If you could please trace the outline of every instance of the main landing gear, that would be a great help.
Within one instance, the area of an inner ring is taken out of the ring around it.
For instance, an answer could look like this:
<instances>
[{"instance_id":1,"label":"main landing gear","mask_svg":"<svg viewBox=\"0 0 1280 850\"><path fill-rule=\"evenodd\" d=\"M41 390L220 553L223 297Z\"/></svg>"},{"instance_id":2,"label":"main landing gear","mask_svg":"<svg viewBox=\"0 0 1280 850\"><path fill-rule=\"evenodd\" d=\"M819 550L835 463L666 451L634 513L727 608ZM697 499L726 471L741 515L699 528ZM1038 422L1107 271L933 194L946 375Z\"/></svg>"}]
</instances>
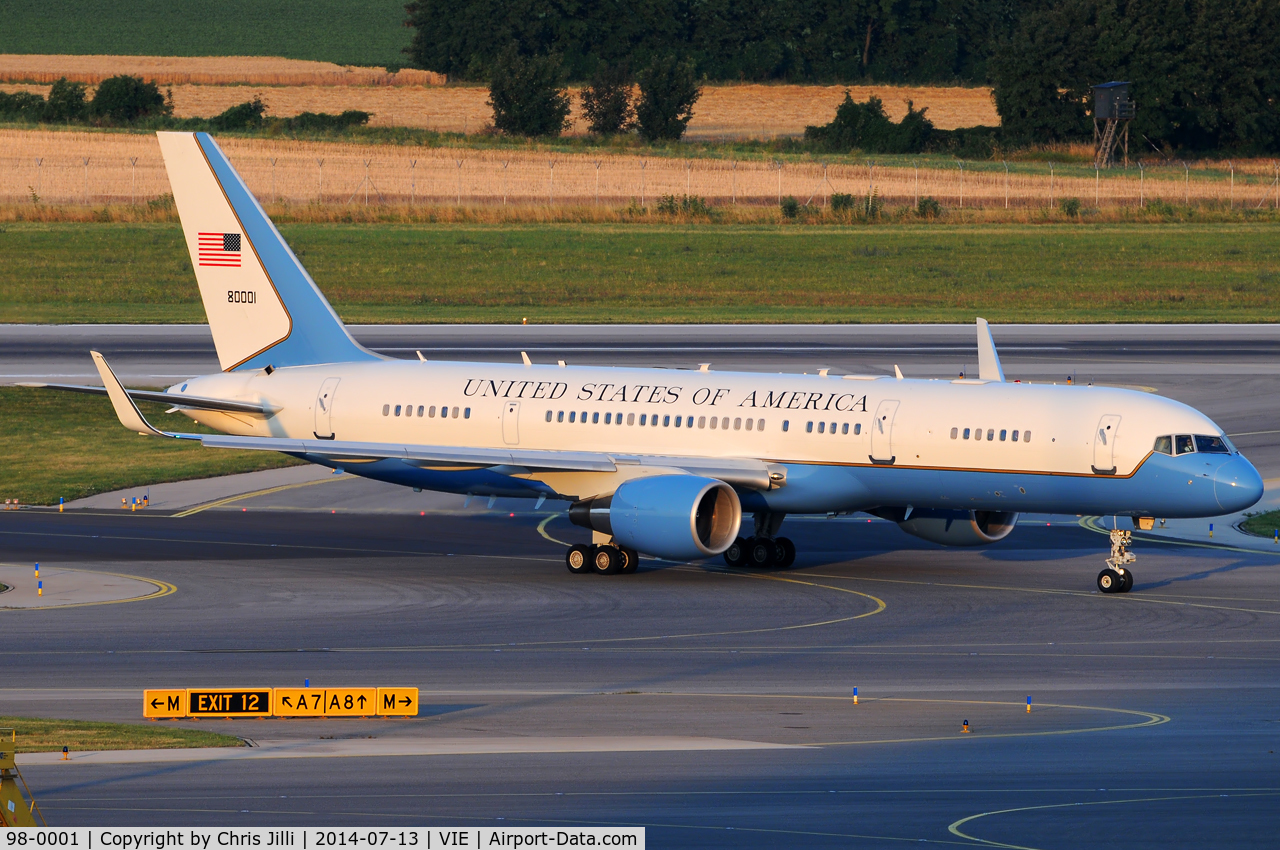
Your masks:
<instances>
[{"instance_id":1,"label":"main landing gear","mask_svg":"<svg viewBox=\"0 0 1280 850\"><path fill-rule=\"evenodd\" d=\"M1124 567L1136 561L1136 555L1129 550L1133 533L1127 530L1113 529L1110 533L1111 547L1111 557L1106 560L1107 567L1099 573L1097 580L1098 590L1104 593L1126 593L1130 591L1134 582L1133 571Z\"/></svg>"},{"instance_id":2,"label":"main landing gear","mask_svg":"<svg viewBox=\"0 0 1280 850\"><path fill-rule=\"evenodd\" d=\"M723 557L727 565L734 568L748 567L760 569L790 567L796 559L796 547L789 538L776 536L786 514L778 513L757 513L755 517L755 535L746 538L738 537L725 552Z\"/></svg>"},{"instance_id":3,"label":"main landing gear","mask_svg":"<svg viewBox=\"0 0 1280 850\"><path fill-rule=\"evenodd\" d=\"M571 547L566 554L566 566L572 574L583 574L594 573L602 575L635 573L638 569L639 556L636 550L623 548L612 544L593 546L579 544Z\"/></svg>"}]
</instances>

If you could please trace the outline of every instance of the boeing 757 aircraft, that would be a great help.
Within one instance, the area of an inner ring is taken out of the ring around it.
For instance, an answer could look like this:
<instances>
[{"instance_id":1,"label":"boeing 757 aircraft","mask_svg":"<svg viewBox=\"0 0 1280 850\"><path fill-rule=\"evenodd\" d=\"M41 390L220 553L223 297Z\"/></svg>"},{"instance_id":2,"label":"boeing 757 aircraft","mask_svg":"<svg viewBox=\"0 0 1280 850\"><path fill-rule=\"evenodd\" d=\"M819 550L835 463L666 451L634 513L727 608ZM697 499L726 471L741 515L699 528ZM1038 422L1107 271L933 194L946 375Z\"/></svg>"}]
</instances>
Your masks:
<instances>
[{"instance_id":1,"label":"boeing 757 aircraft","mask_svg":"<svg viewBox=\"0 0 1280 850\"><path fill-rule=\"evenodd\" d=\"M591 544L570 547L565 560L571 573L633 573L640 553L678 561L722 556L731 566L787 566L796 558L795 546L779 533L786 515L865 512L897 523L907 533L945 545L972 546L1003 540L1024 512L1123 516L1145 529L1158 517L1206 517L1244 510L1258 501L1264 489L1259 474L1211 419L1186 405L1151 394L1114 388L1006 383L987 323L978 318L979 378L916 380L878 375L801 375L555 365L442 362L395 360L371 352L357 344L213 139L204 133L161 132L159 140L222 371L190 379L161 392L124 389L100 353L92 353L105 387L55 387L107 394L124 426L141 434L200 442L207 447L275 451L362 476L409 487L473 495L566 500L572 522L592 532ZM1115 530L1111 556L1096 582L1102 592L1126 592L1133 586L1128 531ZM137 409L136 399L161 401L221 435L156 429ZM744 538L744 512L755 520Z\"/></svg>"}]
</instances>

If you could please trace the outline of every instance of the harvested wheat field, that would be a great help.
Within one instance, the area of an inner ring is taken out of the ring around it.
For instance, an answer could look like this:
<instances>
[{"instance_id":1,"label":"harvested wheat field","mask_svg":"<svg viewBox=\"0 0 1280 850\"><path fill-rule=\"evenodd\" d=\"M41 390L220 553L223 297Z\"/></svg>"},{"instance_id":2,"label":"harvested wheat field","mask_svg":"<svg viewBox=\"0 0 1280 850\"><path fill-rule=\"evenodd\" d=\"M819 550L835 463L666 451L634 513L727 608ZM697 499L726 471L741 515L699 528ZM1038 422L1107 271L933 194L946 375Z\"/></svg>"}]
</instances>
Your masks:
<instances>
[{"instance_id":1,"label":"harvested wheat field","mask_svg":"<svg viewBox=\"0 0 1280 850\"><path fill-rule=\"evenodd\" d=\"M109 77L121 74L135 75L161 85L182 84L227 85L251 84L275 86L335 86L444 85L445 75L406 68L392 75L382 68L343 66L326 62L254 56L210 57L162 57L144 56L0 54L0 82L52 83L63 76L72 81L96 84Z\"/></svg>"},{"instance_id":2,"label":"harvested wheat field","mask_svg":"<svg viewBox=\"0 0 1280 850\"><path fill-rule=\"evenodd\" d=\"M331 63L264 57L179 57L32 55L0 54L0 88L9 92L20 89L46 94L48 85L62 76L93 85L114 74L133 74L172 88L177 117L207 117L259 95L275 116L290 117L304 111L338 113L351 108L371 112L374 126L407 126L447 132L477 132L493 121L485 86L444 86L444 75L407 69L389 75L384 69L340 66ZM764 138L801 135L806 125L830 122L845 90L844 86L775 85L708 85L696 107L686 138L697 140ZM907 101L928 109L929 118L941 129L999 124L989 87L853 86L847 88L856 101L879 96L894 121L905 115ZM570 134L586 133L575 92Z\"/></svg>"},{"instance_id":3,"label":"harvested wheat field","mask_svg":"<svg viewBox=\"0 0 1280 850\"><path fill-rule=\"evenodd\" d=\"M777 168L768 160L673 159L627 155L574 154L227 138L219 142L259 200L298 204L541 205L626 204L653 205L661 195L698 195L712 204L774 205L785 195L821 206L835 192L866 196L870 190L887 205L914 205L919 197L932 197L950 209L1031 209L1051 206L1065 197L1077 197L1085 207L1114 208L1135 207L1158 200L1174 204L1215 204L1253 207L1280 203L1275 165L1261 160L1236 163L1233 177L1221 164L1117 169L1095 175L1092 168L1013 164L1007 173L999 163L936 167L834 164L826 166L814 161L790 161ZM0 203L101 204L141 203L170 193L156 138L149 134L0 130Z\"/></svg>"}]
</instances>

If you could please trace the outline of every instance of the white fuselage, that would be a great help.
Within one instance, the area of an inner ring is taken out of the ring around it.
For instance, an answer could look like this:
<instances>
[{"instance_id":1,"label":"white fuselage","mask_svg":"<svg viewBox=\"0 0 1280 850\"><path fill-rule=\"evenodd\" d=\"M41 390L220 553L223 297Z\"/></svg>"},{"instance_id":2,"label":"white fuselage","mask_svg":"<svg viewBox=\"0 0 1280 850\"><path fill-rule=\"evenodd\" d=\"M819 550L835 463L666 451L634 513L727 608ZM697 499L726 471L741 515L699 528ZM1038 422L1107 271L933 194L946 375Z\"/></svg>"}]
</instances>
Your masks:
<instances>
[{"instance_id":1,"label":"white fuselage","mask_svg":"<svg viewBox=\"0 0 1280 850\"><path fill-rule=\"evenodd\" d=\"M714 458L752 458L800 467L833 466L878 476L912 470L934 474L913 478L920 492L910 504L963 507L947 473L983 473L1125 480L1151 455L1156 437L1174 434L1222 435L1221 429L1194 408L1148 393L1114 388L1013 383L647 369L504 365L485 363L378 361L216 374L190 380L170 391L262 403L278 410L269 417L185 410L193 419L230 434L403 444L589 451L620 455L675 455ZM512 475L543 481L567 499L607 493L637 472L533 474L515 470ZM802 503L811 510L842 510L880 503L876 493L857 492L853 497L824 493L830 504ZM1085 513L1103 505L1044 503L1042 496L1035 508ZM1161 501L1162 514L1180 515L1177 499ZM1203 500L1191 500L1186 509L1203 511ZM327 403L316 403L324 388L331 394ZM1031 503L1013 503L1010 508L1026 510Z\"/></svg>"}]
</instances>

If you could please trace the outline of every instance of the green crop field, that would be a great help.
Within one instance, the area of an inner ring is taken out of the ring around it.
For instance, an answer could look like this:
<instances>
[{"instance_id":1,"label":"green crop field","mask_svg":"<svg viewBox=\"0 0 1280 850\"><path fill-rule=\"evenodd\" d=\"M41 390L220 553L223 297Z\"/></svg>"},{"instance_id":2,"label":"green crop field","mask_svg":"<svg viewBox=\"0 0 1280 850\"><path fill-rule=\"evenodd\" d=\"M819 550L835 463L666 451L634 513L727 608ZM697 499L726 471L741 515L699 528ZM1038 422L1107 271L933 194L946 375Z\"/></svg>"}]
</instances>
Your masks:
<instances>
[{"instance_id":1,"label":"green crop field","mask_svg":"<svg viewBox=\"0 0 1280 850\"><path fill-rule=\"evenodd\" d=\"M164 2L160 0L62 0L48 5L17 0L0 0L0 53L43 54L96 54L185 56L275 56L371 66L404 65L407 59L400 51L410 42L411 30L404 28L404 0L244 0Z\"/></svg>"},{"instance_id":2,"label":"green crop field","mask_svg":"<svg viewBox=\"0 0 1280 850\"><path fill-rule=\"evenodd\" d=\"M0 497L18 499L24 504L57 504L59 497L70 500L102 492L162 482L219 476L301 463L289 457L270 452L249 452L206 449L192 442L143 437L122 428L106 397L14 387L0 387L0 456L6 459L0 478ZM164 405L142 403L144 413L156 424L188 431L209 431L183 416L164 416Z\"/></svg>"},{"instance_id":3,"label":"green crop field","mask_svg":"<svg viewBox=\"0 0 1280 850\"><path fill-rule=\"evenodd\" d=\"M1280 233L1275 225L935 225L880 227L559 224L499 225L285 224L280 228L344 320L350 322L609 322L968 322L979 314L997 322L1280 322ZM11 223L0 229L0 322L193 322L205 318L177 224Z\"/></svg>"}]
</instances>

